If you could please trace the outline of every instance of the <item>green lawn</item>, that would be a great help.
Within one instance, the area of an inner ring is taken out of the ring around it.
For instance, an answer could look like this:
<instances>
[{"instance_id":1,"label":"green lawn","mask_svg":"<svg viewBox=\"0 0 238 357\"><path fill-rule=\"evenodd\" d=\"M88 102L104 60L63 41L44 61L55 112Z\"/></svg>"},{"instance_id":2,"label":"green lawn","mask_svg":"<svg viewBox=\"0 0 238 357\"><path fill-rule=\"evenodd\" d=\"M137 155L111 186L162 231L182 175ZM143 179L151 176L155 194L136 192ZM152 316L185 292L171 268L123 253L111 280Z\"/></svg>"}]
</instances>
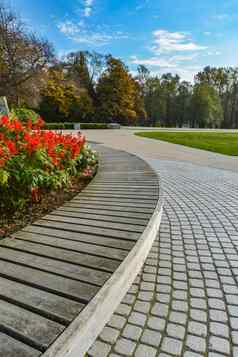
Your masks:
<instances>
[{"instance_id":1,"label":"green lawn","mask_svg":"<svg viewBox=\"0 0 238 357\"><path fill-rule=\"evenodd\" d=\"M165 141L186 146L210 151L233 156L238 156L238 133L212 132L166 132L158 131L154 132L139 132L135 134L138 136Z\"/></svg>"}]
</instances>

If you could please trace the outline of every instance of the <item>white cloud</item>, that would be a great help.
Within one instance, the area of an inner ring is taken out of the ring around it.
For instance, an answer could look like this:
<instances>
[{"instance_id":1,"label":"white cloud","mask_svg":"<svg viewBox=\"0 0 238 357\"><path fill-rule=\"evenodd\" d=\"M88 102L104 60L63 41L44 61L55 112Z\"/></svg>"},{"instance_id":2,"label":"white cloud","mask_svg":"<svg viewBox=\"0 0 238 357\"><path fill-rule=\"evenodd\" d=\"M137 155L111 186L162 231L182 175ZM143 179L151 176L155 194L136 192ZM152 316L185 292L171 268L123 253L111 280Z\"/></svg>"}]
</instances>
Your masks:
<instances>
[{"instance_id":1,"label":"white cloud","mask_svg":"<svg viewBox=\"0 0 238 357\"><path fill-rule=\"evenodd\" d=\"M58 24L58 29L64 34L71 40L77 43L82 43L95 46L102 46L107 44L114 40L120 39L124 39L128 38L128 35L119 31L113 32L113 31L109 33L104 31L98 30L93 31L86 27L84 20L77 23L68 20Z\"/></svg>"},{"instance_id":2,"label":"white cloud","mask_svg":"<svg viewBox=\"0 0 238 357\"><path fill-rule=\"evenodd\" d=\"M161 76L161 75L169 72L175 75L179 75L182 80L190 82L193 82L194 80L195 75L201 70L202 70L202 66L189 66L185 68L184 67L170 68L165 68L158 70L150 71L151 75L154 76Z\"/></svg>"},{"instance_id":3,"label":"white cloud","mask_svg":"<svg viewBox=\"0 0 238 357\"><path fill-rule=\"evenodd\" d=\"M178 74L182 79L183 80L191 82L195 81L194 80L194 78L197 73L202 70L203 66L189 66L185 67L178 67L174 72L174 74ZM173 71L172 72L173 74Z\"/></svg>"},{"instance_id":4,"label":"white cloud","mask_svg":"<svg viewBox=\"0 0 238 357\"><path fill-rule=\"evenodd\" d=\"M93 4L94 0L85 0L84 3L84 16L86 17L90 17L92 13L93 8Z\"/></svg>"},{"instance_id":5,"label":"white cloud","mask_svg":"<svg viewBox=\"0 0 238 357\"><path fill-rule=\"evenodd\" d=\"M138 11L142 10L148 5L149 1L150 0L146 0L142 1L140 0L139 4L136 6L135 10Z\"/></svg>"},{"instance_id":6,"label":"white cloud","mask_svg":"<svg viewBox=\"0 0 238 357\"><path fill-rule=\"evenodd\" d=\"M176 52L180 52L197 51L206 49L206 47L204 46L199 45L190 40L189 36L187 33L181 32L170 32L166 30L160 29L153 32L154 40L154 47L153 45L152 50L156 55L163 53Z\"/></svg>"},{"instance_id":7,"label":"white cloud","mask_svg":"<svg viewBox=\"0 0 238 357\"><path fill-rule=\"evenodd\" d=\"M91 7L93 4L93 0L85 0L85 6L87 7Z\"/></svg>"},{"instance_id":8,"label":"white cloud","mask_svg":"<svg viewBox=\"0 0 238 357\"><path fill-rule=\"evenodd\" d=\"M145 59L140 59L136 56L131 56L130 60L132 64L150 66L154 67L169 68L175 68L179 66L182 62L188 62L194 59L197 55L195 53L194 55L188 56L179 56L181 55L169 57L168 56L164 57L160 56L156 57L155 56Z\"/></svg>"},{"instance_id":9,"label":"white cloud","mask_svg":"<svg viewBox=\"0 0 238 357\"><path fill-rule=\"evenodd\" d=\"M201 66L197 65L197 61L194 61L201 51L202 51L208 48L199 44L198 44L191 39L191 34L184 32L170 32L164 29L160 29L153 32L153 46L149 48L153 55L142 59L137 56L133 56L130 58L130 62L135 65L144 65L150 68L152 73L160 75L164 73L170 72L174 74L178 74L185 80L192 81L196 72L201 69Z\"/></svg>"},{"instance_id":10,"label":"white cloud","mask_svg":"<svg viewBox=\"0 0 238 357\"><path fill-rule=\"evenodd\" d=\"M156 57L152 57L147 59L138 59L137 56L132 56L130 60L132 64L149 66L162 67L176 67L176 64L173 63L168 59Z\"/></svg>"},{"instance_id":11,"label":"white cloud","mask_svg":"<svg viewBox=\"0 0 238 357\"><path fill-rule=\"evenodd\" d=\"M186 62L191 61L197 57L199 55L196 53L194 53L190 55L178 55L171 57L171 60L178 62Z\"/></svg>"},{"instance_id":12,"label":"white cloud","mask_svg":"<svg viewBox=\"0 0 238 357\"><path fill-rule=\"evenodd\" d=\"M231 16L227 14L223 13L224 14L217 14L213 16L214 21L215 20L222 21L230 19L232 16Z\"/></svg>"},{"instance_id":13,"label":"white cloud","mask_svg":"<svg viewBox=\"0 0 238 357\"><path fill-rule=\"evenodd\" d=\"M208 51L207 54L209 56L220 56L222 53L219 51Z\"/></svg>"}]
</instances>

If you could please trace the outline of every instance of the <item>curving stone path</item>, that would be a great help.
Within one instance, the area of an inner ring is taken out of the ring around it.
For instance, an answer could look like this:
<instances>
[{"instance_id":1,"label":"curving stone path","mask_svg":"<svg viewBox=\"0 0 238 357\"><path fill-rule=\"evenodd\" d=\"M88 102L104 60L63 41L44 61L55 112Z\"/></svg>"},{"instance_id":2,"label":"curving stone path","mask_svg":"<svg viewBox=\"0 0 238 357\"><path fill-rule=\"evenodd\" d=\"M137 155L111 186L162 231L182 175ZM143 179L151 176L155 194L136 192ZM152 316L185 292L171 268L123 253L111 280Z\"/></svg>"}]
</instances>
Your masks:
<instances>
[{"instance_id":1,"label":"curving stone path","mask_svg":"<svg viewBox=\"0 0 238 357\"><path fill-rule=\"evenodd\" d=\"M163 180L165 200L163 217L159 234L142 270L116 312L88 353L89 357L117 357L121 356L152 357L182 356L187 357L207 357L238 356L238 173L181 162L161 160L150 160L151 165L158 170Z\"/></svg>"}]
</instances>

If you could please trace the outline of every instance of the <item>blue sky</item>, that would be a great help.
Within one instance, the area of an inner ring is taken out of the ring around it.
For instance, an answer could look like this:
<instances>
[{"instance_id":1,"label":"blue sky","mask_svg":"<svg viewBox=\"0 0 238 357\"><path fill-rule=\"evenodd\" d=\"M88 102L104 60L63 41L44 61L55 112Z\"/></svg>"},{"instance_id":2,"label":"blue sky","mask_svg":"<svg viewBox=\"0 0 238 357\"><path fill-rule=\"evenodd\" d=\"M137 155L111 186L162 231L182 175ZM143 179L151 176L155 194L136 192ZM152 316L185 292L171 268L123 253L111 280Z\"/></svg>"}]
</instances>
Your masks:
<instances>
[{"instance_id":1,"label":"blue sky","mask_svg":"<svg viewBox=\"0 0 238 357\"><path fill-rule=\"evenodd\" d=\"M71 51L84 50L95 50L101 53L110 53L114 56L122 58L133 72L139 64L145 64L154 73L158 74L167 72L178 73L183 79L192 80L194 74L206 65L219 66L238 66L238 53L237 49L238 39L238 0L232 0L43 0L39 1L15 0L6 1L20 14L29 27L46 37L53 43L59 56L64 55Z\"/></svg>"}]
</instances>

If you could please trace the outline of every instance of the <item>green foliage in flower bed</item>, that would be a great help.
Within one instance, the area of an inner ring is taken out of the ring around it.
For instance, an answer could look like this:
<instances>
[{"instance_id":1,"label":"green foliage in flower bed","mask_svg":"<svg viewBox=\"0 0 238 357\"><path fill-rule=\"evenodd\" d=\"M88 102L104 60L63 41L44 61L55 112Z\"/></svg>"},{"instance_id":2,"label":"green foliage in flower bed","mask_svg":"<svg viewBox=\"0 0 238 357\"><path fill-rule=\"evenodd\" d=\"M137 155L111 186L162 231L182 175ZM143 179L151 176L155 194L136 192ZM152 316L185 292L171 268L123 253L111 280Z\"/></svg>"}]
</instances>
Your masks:
<instances>
[{"instance_id":1,"label":"green foliage in flower bed","mask_svg":"<svg viewBox=\"0 0 238 357\"><path fill-rule=\"evenodd\" d=\"M33 110L22 107L17 107L19 108L14 108L11 110L10 117L13 118L18 118L21 122L26 123L30 120L34 123L36 122L39 117L39 114L38 114L34 111Z\"/></svg>"},{"instance_id":2,"label":"green foliage in flower bed","mask_svg":"<svg viewBox=\"0 0 238 357\"><path fill-rule=\"evenodd\" d=\"M97 164L97 158L95 153L87 145L85 141L85 137L79 133L72 135L68 135L58 134L52 131L41 130L44 126L43 120L39 117L22 121L12 115L0 117L0 215L9 214L23 208L31 202L38 202L43 194L56 190L69 188L73 179L77 177L92 177L95 171Z\"/></svg>"}]
</instances>

